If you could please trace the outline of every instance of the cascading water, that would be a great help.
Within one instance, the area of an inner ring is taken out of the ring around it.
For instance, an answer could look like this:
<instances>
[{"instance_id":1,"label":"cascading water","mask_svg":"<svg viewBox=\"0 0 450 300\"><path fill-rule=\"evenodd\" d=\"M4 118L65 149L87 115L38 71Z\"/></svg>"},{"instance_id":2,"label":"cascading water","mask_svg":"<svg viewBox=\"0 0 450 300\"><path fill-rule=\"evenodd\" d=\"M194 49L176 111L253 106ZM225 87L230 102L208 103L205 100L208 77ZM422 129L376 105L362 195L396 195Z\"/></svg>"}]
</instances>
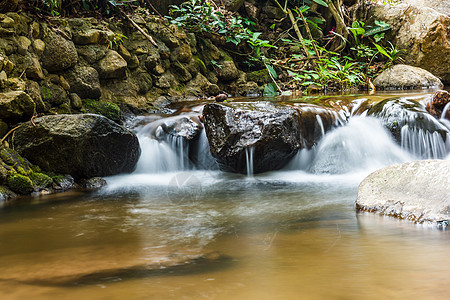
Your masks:
<instances>
[{"instance_id":1,"label":"cascading water","mask_svg":"<svg viewBox=\"0 0 450 300\"><path fill-rule=\"evenodd\" d=\"M250 147L252 146L249 147L245 149L246 159L246 166L247 176L252 177L254 174L253 161L254 151L254 147Z\"/></svg>"},{"instance_id":2,"label":"cascading water","mask_svg":"<svg viewBox=\"0 0 450 300\"><path fill-rule=\"evenodd\" d=\"M419 158L449 158L450 146L450 122L443 118L439 120L429 115L420 118L433 126L434 131L423 130L409 124L416 124L416 116L413 111L400 110L397 102L383 109L385 116L367 117L367 99L355 100L351 109L336 112L334 128L326 132L322 118L318 113L316 119L321 135L319 142L310 149L301 149L283 170L276 172L276 177L280 177L283 171L300 171L303 179L306 173L309 177L328 175L351 174L367 174L376 169L395 163L400 163ZM181 116L152 120L149 124L134 128L140 141L142 153L135 172L130 175L121 175L110 178L110 189L125 187L130 188L157 184L168 185L177 173L195 174L203 179L199 180L203 187L207 182L214 183L221 176L216 163L209 150L209 146L205 131L202 127L195 129L188 119L195 115ZM401 141L398 145L384 124L394 115L405 124L400 129ZM247 147L245 153L247 176L253 177L254 147ZM407 100L400 99L399 103L410 104Z\"/></svg>"},{"instance_id":3,"label":"cascading water","mask_svg":"<svg viewBox=\"0 0 450 300\"><path fill-rule=\"evenodd\" d=\"M353 117L346 126L339 127L325 135L321 140L318 145L310 149L304 149L298 152L288 167L290 170L302 170L316 174L338 174L368 170L373 170L394 163L404 162L411 159L411 156L400 148L394 141L387 130L381 125L380 121L374 118L366 117Z\"/></svg>"}]
</instances>

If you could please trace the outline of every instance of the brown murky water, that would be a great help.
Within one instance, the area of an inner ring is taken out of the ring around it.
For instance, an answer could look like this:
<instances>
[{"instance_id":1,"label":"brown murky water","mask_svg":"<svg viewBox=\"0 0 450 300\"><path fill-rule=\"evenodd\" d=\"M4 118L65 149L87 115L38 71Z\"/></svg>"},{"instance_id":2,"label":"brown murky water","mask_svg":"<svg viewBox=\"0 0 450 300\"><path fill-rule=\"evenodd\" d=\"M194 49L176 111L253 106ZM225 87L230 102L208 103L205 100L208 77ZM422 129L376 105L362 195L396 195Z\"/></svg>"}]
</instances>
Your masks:
<instances>
[{"instance_id":1,"label":"brown murky water","mask_svg":"<svg viewBox=\"0 0 450 300\"><path fill-rule=\"evenodd\" d=\"M38 199L0 209L0 299L320 299L445 299L450 293L450 232L383 217L355 213L353 204L359 178L337 177L319 177L286 181L277 178L299 177L297 173L279 172L251 180L239 176L219 175L210 183L198 173L194 173L202 183L195 197L183 198L185 190L167 192L167 186L157 185L126 192L87 194L64 194ZM212 252L216 253L202 260L198 257Z\"/></svg>"}]
</instances>

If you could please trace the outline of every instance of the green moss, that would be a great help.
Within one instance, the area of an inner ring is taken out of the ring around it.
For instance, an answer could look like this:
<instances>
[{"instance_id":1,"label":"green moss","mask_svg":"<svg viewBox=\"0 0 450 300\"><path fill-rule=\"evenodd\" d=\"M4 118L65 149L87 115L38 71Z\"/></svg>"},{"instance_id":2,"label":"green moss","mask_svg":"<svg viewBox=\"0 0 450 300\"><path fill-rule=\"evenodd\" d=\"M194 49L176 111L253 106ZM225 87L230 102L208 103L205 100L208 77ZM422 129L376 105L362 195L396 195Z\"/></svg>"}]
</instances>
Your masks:
<instances>
[{"instance_id":1,"label":"green moss","mask_svg":"<svg viewBox=\"0 0 450 300\"><path fill-rule=\"evenodd\" d=\"M32 180L26 176L20 174L16 174L11 176L10 176L8 180L8 185L10 189L18 193L23 194L28 194L32 192L34 190Z\"/></svg>"},{"instance_id":2,"label":"green moss","mask_svg":"<svg viewBox=\"0 0 450 300\"><path fill-rule=\"evenodd\" d=\"M33 172L30 177L31 180L35 188L36 187L41 188L45 188L49 186L53 181L53 179L47 175L42 173L37 172Z\"/></svg>"},{"instance_id":3,"label":"green moss","mask_svg":"<svg viewBox=\"0 0 450 300\"><path fill-rule=\"evenodd\" d=\"M249 81L253 81L259 84L260 85L271 82L271 79L267 69L263 69L261 70L255 71L247 74L247 80Z\"/></svg>"},{"instance_id":4,"label":"green moss","mask_svg":"<svg viewBox=\"0 0 450 300\"><path fill-rule=\"evenodd\" d=\"M194 56L195 66L202 74L206 74L207 70L206 64L197 56Z\"/></svg>"},{"instance_id":5,"label":"green moss","mask_svg":"<svg viewBox=\"0 0 450 300\"><path fill-rule=\"evenodd\" d=\"M17 166L16 169L17 172L22 175L27 176L31 175L32 174L32 170L30 169L25 169L21 166Z\"/></svg>"},{"instance_id":6,"label":"green moss","mask_svg":"<svg viewBox=\"0 0 450 300\"><path fill-rule=\"evenodd\" d=\"M52 95L52 94L49 88L45 86L41 86L40 89L41 87L41 94L42 100L47 102L51 99Z\"/></svg>"},{"instance_id":7,"label":"green moss","mask_svg":"<svg viewBox=\"0 0 450 300\"><path fill-rule=\"evenodd\" d=\"M57 110L58 114L69 114L73 113L71 111L70 105L68 103L64 103L62 104L61 104Z\"/></svg>"},{"instance_id":8,"label":"green moss","mask_svg":"<svg viewBox=\"0 0 450 300\"><path fill-rule=\"evenodd\" d=\"M99 114L104 116L116 122L120 122L120 116L121 114L120 109L118 105L110 102L101 102L96 100L88 99L84 99L83 101L83 105L87 112L89 112Z\"/></svg>"},{"instance_id":9,"label":"green moss","mask_svg":"<svg viewBox=\"0 0 450 300\"><path fill-rule=\"evenodd\" d=\"M3 161L6 164L15 168L16 168L17 171L26 175L31 171L31 164L12 149L10 148L6 148L2 147L0 151L0 157ZM20 167L20 172L19 170Z\"/></svg>"}]
</instances>

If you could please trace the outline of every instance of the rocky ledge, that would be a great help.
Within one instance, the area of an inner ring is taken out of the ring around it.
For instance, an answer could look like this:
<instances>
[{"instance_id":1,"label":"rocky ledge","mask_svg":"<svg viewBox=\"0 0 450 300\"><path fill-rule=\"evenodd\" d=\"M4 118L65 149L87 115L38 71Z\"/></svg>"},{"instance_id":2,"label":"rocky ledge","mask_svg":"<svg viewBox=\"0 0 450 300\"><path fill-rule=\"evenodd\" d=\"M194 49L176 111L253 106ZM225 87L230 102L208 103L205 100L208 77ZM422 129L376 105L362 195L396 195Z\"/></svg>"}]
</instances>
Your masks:
<instances>
[{"instance_id":1,"label":"rocky ledge","mask_svg":"<svg viewBox=\"0 0 450 300\"><path fill-rule=\"evenodd\" d=\"M391 216L412 221L418 223L431 223L444 228L450 223L450 160L428 160L426 161L416 161L387 167L370 174L359 186L356 206L357 210L372 212L382 215Z\"/></svg>"}]
</instances>

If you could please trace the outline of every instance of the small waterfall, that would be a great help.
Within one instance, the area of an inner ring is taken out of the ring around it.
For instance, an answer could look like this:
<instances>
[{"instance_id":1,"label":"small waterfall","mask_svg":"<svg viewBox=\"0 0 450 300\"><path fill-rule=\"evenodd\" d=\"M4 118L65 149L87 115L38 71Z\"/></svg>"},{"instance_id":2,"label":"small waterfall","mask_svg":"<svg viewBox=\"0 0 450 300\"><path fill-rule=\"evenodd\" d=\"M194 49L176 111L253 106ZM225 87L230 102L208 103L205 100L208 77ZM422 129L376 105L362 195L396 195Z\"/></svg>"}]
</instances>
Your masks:
<instances>
[{"instance_id":1,"label":"small waterfall","mask_svg":"<svg viewBox=\"0 0 450 300\"><path fill-rule=\"evenodd\" d=\"M318 113L316 116L316 119L321 130L321 136L323 137L325 135L325 131L322 119L320 115Z\"/></svg>"},{"instance_id":2,"label":"small waterfall","mask_svg":"<svg viewBox=\"0 0 450 300\"><path fill-rule=\"evenodd\" d=\"M197 169L206 170L217 170L218 168L217 164L215 160L210 151L209 144L206 134L205 130L203 128L197 142L196 152L195 154L196 160L195 162Z\"/></svg>"},{"instance_id":3,"label":"small waterfall","mask_svg":"<svg viewBox=\"0 0 450 300\"><path fill-rule=\"evenodd\" d=\"M246 164L247 176L251 177L254 175L253 162L254 151L254 147L251 146L245 149L246 159Z\"/></svg>"},{"instance_id":4,"label":"small waterfall","mask_svg":"<svg viewBox=\"0 0 450 300\"><path fill-rule=\"evenodd\" d=\"M437 131L431 133L425 130L416 128L411 128L407 125L404 125L401 129L401 147L407 150L412 153L415 157L423 159L444 158L449 151L448 146L445 141L442 137L441 133ZM447 143L450 138L450 134L447 132L446 137Z\"/></svg>"},{"instance_id":5,"label":"small waterfall","mask_svg":"<svg viewBox=\"0 0 450 300\"><path fill-rule=\"evenodd\" d=\"M339 127L327 133L322 139L317 146L309 150L304 149L298 152L287 168L293 170L302 170L318 174L339 174L355 172L366 170L373 170L390 164L404 162L410 160L411 156L400 148L394 141L389 133L377 119L368 117L353 117L346 126Z\"/></svg>"},{"instance_id":6,"label":"small waterfall","mask_svg":"<svg viewBox=\"0 0 450 300\"><path fill-rule=\"evenodd\" d=\"M450 102L448 103L444 106L444 107L442 111L441 118L441 119L445 119L445 118L447 114L450 110Z\"/></svg>"}]
</instances>

